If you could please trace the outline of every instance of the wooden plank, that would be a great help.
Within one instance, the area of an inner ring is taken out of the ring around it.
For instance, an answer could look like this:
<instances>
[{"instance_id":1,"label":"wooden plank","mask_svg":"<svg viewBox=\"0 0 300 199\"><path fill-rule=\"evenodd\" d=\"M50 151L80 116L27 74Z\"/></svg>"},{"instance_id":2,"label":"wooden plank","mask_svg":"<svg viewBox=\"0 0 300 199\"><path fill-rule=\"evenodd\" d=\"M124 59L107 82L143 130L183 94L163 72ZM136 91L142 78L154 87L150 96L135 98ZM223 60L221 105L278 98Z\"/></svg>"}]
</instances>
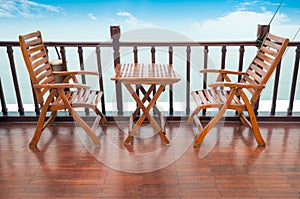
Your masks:
<instances>
[{"instance_id":1,"label":"wooden plank","mask_svg":"<svg viewBox=\"0 0 300 199\"><path fill-rule=\"evenodd\" d=\"M194 91L190 94L192 95L195 102L198 107L202 105L202 101L200 101L199 96L196 91Z\"/></svg>"},{"instance_id":2,"label":"wooden plank","mask_svg":"<svg viewBox=\"0 0 300 199\"><path fill-rule=\"evenodd\" d=\"M274 57L276 57L278 53L278 51L276 51L271 48L267 48L264 46L263 46L259 49L266 54L268 54Z\"/></svg>"},{"instance_id":3,"label":"wooden plank","mask_svg":"<svg viewBox=\"0 0 300 199\"><path fill-rule=\"evenodd\" d=\"M267 64L260 59L259 58L255 58L253 62L254 63L262 67L266 70L269 70L270 66L270 65Z\"/></svg>"},{"instance_id":4,"label":"wooden plank","mask_svg":"<svg viewBox=\"0 0 300 199\"><path fill-rule=\"evenodd\" d=\"M268 40L265 40L264 44L262 45L264 46L268 46L277 50L280 50L281 49L281 45L275 43Z\"/></svg>"},{"instance_id":5,"label":"wooden plank","mask_svg":"<svg viewBox=\"0 0 300 199\"><path fill-rule=\"evenodd\" d=\"M201 99L203 104L210 104L210 103L205 95L203 90L199 92L198 90L198 93Z\"/></svg>"},{"instance_id":6,"label":"wooden plank","mask_svg":"<svg viewBox=\"0 0 300 199\"><path fill-rule=\"evenodd\" d=\"M249 67L251 67L254 72L255 70L255 73L258 73L261 77L262 75L262 78L265 76L267 71L265 71L260 67L254 64L250 64L252 65Z\"/></svg>"},{"instance_id":7,"label":"wooden plank","mask_svg":"<svg viewBox=\"0 0 300 199\"><path fill-rule=\"evenodd\" d=\"M268 62L270 65L274 62L274 58L272 58L268 56L267 55L262 53L263 52L259 52L258 55L258 57L264 61L264 62Z\"/></svg>"}]
</instances>

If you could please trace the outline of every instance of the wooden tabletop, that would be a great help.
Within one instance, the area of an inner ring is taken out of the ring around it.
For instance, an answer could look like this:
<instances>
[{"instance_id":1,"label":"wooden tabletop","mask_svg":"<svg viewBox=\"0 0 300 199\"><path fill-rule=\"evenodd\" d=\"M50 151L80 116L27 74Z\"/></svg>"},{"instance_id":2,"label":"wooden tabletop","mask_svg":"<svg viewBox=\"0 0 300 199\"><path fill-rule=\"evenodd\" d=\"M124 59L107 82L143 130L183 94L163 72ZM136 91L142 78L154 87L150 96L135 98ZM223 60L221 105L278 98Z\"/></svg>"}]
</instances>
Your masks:
<instances>
[{"instance_id":1,"label":"wooden tabletop","mask_svg":"<svg viewBox=\"0 0 300 199\"><path fill-rule=\"evenodd\" d=\"M180 81L180 78L171 65L167 64L144 64L140 63L134 64L135 63L131 63L129 64L118 64L115 69L115 76L111 78L111 80L120 81L124 83L137 84L164 84L162 85L172 84L177 82Z\"/></svg>"}]
</instances>

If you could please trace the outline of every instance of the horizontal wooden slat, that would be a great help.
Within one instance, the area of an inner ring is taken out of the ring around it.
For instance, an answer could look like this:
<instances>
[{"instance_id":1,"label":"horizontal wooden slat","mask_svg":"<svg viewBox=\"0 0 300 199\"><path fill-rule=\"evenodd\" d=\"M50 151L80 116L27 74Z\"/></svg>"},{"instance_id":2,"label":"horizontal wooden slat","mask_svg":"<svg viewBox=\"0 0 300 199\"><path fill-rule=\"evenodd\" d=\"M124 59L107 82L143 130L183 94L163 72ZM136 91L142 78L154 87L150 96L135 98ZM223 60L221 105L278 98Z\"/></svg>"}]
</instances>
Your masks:
<instances>
[{"instance_id":1,"label":"horizontal wooden slat","mask_svg":"<svg viewBox=\"0 0 300 199\"><path fill-rule=\"evenodd\" d=\"M275 43L268 40L266 40L264 46L268 46L277 50L280 50L281 46L281 45Z\"/></svg>"},{"instance_id":2,"label":"horizontal wooden slat","mask_svg":"<svg viewBox=\"0 0 300 199\"><path fill-rule=\"evenodd\" d=\"M269 70L270 66L270 65L267 64L260 59L256 58L255 58L253 62L266 70Z\"/></svg>"},{"instance_id":3,"label":"horizontal wooden slat","mask_svg":"<svg viewBox=\"0 0 300 199\"><path fill-rule=\"evenodd\" d=\"M280 43L282 44L283 42L284 44L285 38L280 37L276 35L271 34L273 33L268 33L268 38L270 38L270 39Z\"/></svg>"},{"instance_id":4,"label":"horizontal wooden slat","mask_svg":"<svg viewBox=\"0 0 300 199\"><path fill-rule=\"evenodd\" d=\"M46 56L45 52L41 51L35 54L30 57L29 58L30 61L33 62L38 59L41 59L42 57L46 57Z\"/></svg>"},{"instance_id":5,"label":"horizontal wooden slat","mask_svg":"<svg viewBox=\"0 0 300 199\"><path fill-rule=\"evenodd\" d=\"M260 58L271 65L273 63L274 59L266 55L261 52L259 52L258 55L259 59Z\"/></svg>"},{"instance_id":6,"label":"horizontal wooden slat","mask_svg":"<svg viewBox=\"0 0 300 199\"><path fill-rule=\"evenodd\" d=\"M29 46L34 46L39 44L42 43L40 38L37 38L26 42L26 45Z\"/></svg>"},{"instance_id":7,"label":"horizontal wooden slat","mask_svg":"<svg viewBox=\"0 0 300 199\"><path fill-rule=\"evenodd\" d=\"M252 70L248 70L247 72L252 79L257 82L260 82L262 78L258 75L260 74L258 74L254 71Z\"/></svg>"},{"instance_id":8,"label":"horizontal wooden slat","mask_svg":"<svg viewBox=\"0 0 300 199\"><path fill-rule=\"evenodd\" d=\"M262 46L260 50L265 53L270 55L274 57L278 54L278 51L272 50L274 49L267 48L264 46Z\"/></svg>"},{"instance_id":9,"label":"horizontal wooden slat","mask_svg":"<svg viewBox=\"0 0 300 199\"><path fill-rule=\"evenodd\" d=\"M37 45L33 47L30 47L27 51L29 55L31 55L44 50L44 46L42 45Z\"/></svg>"},{"instance_id":10,"label":"horizontal wooden slat","mask_svg":"<svg viewBox=\"0 0 300 199\"><path fill-rule=\"evenodd\" d=\"M45 58L43 58L37 61L32 64L34 70L37 74L41 72L41 69L46 70L50 69L51 66L50 65L48 62L49 61Z\"/></svg>"},{"instance_id":11,"label":"horizontal wooden slat","mask_svg":"<svg viewBox=\"0 0 300 199\"><path fill-rule=\"evenodd\" d=\"M54 78L54 75L52 75L51 71L45 71L44 73L40 73L38 77L37 75L37 80L40 82L41 81L41 83L47 83L51 82L51 80L43 81L40 80L43 80L49 78L51 74Z\"/></svg>"},{"instance_id":12,"label":"horizontal wooden slat","mask_svg":"<svg viewBox=\"0 0 300 199\"><path fill-rule=\"evenodd\" d=\"M148 83L154 84L167 83L165 84L174 83L180 80L180 79L171 66L167 64L120 64L115 70L115 76L111 78L111 80L115 80L127 82L134 83L134 82L142 84L150 84Z\"/></svg>"},{"instance_id":13,"label":"horizontal wooden slat","mask_svg":"<svg viewBox=\"0 0 300 199\"><path fill-rule=\"evenodd\" d=\"M254 64L250 64L252 65L249 67L251 67L253 71L256 71L254 72L258 74L263 77L264 77L266 73L263 69L258 66Z\"/></svg>"}]
</instances>

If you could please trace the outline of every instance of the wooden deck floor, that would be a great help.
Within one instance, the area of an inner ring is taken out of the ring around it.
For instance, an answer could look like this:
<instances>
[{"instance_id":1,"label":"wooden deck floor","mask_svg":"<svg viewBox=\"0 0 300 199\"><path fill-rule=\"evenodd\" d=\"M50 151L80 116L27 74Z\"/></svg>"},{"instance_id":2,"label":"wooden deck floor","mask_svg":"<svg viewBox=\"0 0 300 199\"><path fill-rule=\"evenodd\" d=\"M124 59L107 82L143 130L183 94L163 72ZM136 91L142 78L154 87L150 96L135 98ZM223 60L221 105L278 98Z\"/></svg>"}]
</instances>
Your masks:
<instances>
[{"instance_id":1,"label":"wooden deck floor","mask_svg":"<svg viewBox=\"0 0 300 199\"><path fill-rule=\"evenodd\" d=\"M228 123L213 131L205 140L200 149L192 148L192 139L195 134L195 129L177 122L167 124L167 135L173 143L169 146L164 146L158 136L154 135L151 127L144 125L131 146L125 147L122 143L126 135L127 123L110 124L106 127L99 128L99 137L101 141L101 146L93 146L83 133L72 123L60 123L46 129L39 144L39 149L34 150L28 149L28 143L35 128L35 124L27 123L0 123L0 198L161 198L300 198L300 123L260 123L261 131L267 143L265 148L258 147L248 127L241 126L237 123ZM100 135L100 130L104 131Z\"/></svg>"}]
</instances>

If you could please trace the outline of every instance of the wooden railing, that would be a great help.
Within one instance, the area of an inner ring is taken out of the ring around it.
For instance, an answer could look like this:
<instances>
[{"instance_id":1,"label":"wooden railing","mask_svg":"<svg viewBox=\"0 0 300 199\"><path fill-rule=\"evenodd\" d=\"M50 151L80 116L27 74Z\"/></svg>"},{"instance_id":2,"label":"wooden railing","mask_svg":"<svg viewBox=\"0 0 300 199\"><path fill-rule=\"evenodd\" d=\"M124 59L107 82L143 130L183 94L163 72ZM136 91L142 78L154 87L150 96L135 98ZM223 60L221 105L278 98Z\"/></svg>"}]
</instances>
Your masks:
<instances>
[{"instance_id":1,"label":"wooden railing","mask_svg":"<svg viewBox=\"0 0 300 199\"><path fill-rule=\"evenodd\" d=\"M84 53L92 51L94 56L88 60L96 63L93 69L99 72L99 76L98 87L105 92L102 101L102 110L108 117L115 114L119 116L125 116L124 109L124 98L121 85L108 80L113 74L113 68L117 63L134 62L136 63L146 58L142 54L146 50L149 56L147 62L152 63L167 62L174 65L175 69L182 71L182 88L180 88L180 94L176 94L176 90L171 86L167 95L168 109L168 117L173 119L179 116L188 116L190 112L192 104L190 97L191 90L196 86L203 88L207 88L208 76L203 74L202 79L195 81L194 76L198 74L199 64L202 69L209 68L213 61L216 68L228 69L229 59L234 59L237 67L231 69L242 71L247 67L251 60L246 60L253 57L257 49L257 41L216 41L206 42L202 41L186 42L124 42L119 40L119 37L112 36L112 41L106 42L53 42L46 41L45 44L51 57L55 56L55 48L58 48L59 56L63 62L63 69L69 69L69 65L77 59L78 63L78 69L86 69L86 57ZM20 89L21 79L27 78L27 73L20 74L20 71L24 71L25 65L21 56L19 45L18 41L0 41L0 85L0 96L1 106L0 121L4 121L12 117L26 118L26 116L36 118L39 113L38 105L32 93L32 106L35 110L24 110L24 91ZM298 74L300 53L300 42L290 41L288 50L281 63L277 68L274 76L270 96L271 106L269 110L260 111L259 103L255 109L258 115L262 115L271 118L278 116L289 118L299 117L299 110L294 110L295 102L299 103L299 100L295 100L297 96L295 91L300 89ZM276 111L279 102L280 94L280 90L282 86L290 96L284 96L288 102L288 105L284 111ZM107 100L106 90L112 91L115 88L115 102L112 98ZM180 110L175 110L174 105L175 102L182 103L184 107ZM282 85L280 82L283 78L290 80L290 85ZM289 76L284 76L280 74L284 71L291 71ZM113 104L116 103L116 108L111 108L107 110L108 104ZM174 100L174 94L182 98L178 101ZM8 108L9 104L15 104L18 108ZM14 93L14 99L8 98L8 94ZM74 49L77 49L77 55L74 55ZM84 83L88 80L82 77ZM30 80L26 79L29 85ZM28 98L28 92L25 97ZM6 85L11 85L10 88Z\"/></svg>"}]
</instances>

